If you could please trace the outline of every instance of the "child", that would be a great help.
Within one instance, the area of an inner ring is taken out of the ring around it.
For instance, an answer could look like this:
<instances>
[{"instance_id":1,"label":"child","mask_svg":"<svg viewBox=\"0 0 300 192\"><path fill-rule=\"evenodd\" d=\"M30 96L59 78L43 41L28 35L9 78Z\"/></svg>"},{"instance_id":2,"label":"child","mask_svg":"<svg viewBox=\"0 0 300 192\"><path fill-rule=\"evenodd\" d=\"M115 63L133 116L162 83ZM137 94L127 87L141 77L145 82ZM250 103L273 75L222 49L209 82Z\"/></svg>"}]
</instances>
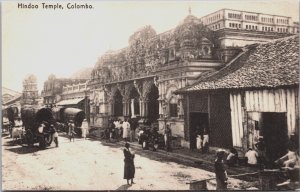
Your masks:
<instances>
[{"instance_id":1,"label":"child","mask_svg":"<svg viewBox=\"0 0 300 192\"><path fill-rule=\"evenodd\" d=\"M227 182L228 178L227 177L227 173L225 169L223 159L225 155L225 151L221 150L218 150L217 153L217 157L215 161L215 165L216 183L217 183L216 190L226 190L227 188Z\"/></svg>"}]
</instances>

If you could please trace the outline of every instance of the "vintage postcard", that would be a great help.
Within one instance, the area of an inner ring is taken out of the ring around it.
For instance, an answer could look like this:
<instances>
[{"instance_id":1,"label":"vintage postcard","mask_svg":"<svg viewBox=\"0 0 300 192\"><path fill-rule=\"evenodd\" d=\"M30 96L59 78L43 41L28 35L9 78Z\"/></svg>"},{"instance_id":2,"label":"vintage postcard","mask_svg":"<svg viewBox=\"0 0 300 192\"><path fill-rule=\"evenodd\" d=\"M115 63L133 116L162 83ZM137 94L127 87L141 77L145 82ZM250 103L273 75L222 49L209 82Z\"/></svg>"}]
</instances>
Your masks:
<instances>
[{"instance_id":1,"label":"vintage postcard","mask_svg":"<svg viewBox=\"0 0 300 192\"><path fill-rule=\"evenodd\" d=\"M108 191L115 190L250 190L300 190L299 176L299 0L255 0L143 1L53 1L29 0L25 1L1 1L1 15L2 119L2 191L67 190L71 191L82 190Z\"/></svg>"}]
</instances>

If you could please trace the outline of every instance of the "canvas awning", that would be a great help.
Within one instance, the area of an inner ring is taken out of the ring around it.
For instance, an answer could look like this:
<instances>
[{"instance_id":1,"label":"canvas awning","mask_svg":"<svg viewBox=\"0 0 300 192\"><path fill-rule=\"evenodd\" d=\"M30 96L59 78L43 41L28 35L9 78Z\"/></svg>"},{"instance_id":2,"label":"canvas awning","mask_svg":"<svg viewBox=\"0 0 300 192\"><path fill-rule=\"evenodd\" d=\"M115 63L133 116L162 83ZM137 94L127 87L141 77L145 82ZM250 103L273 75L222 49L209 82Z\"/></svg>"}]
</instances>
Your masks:
<instances>
[{"instance_id":1,"label":"canvas awning","mask_svg":"<svg viewBox=\"0 0 300 192\"><path fill-rule=\"evenodd\" d=\"M83 100L85 99L83 98L78 98L74 99L71 99L59 101L59 102L55 104L58 106L73 105L75 105L82 101Z\"/></svg>"}]
</instances>

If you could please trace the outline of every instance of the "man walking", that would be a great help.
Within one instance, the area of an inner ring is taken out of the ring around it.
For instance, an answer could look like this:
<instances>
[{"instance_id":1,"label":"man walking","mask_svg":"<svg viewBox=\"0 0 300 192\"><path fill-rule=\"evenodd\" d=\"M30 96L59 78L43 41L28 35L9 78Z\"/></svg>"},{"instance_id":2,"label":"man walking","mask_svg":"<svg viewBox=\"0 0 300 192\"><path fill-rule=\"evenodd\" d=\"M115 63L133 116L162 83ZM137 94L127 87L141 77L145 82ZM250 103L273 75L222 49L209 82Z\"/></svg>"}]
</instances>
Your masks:
<instances>
[{"instance_id":1,"label":"man walking","mask_svg":"<svg viewBox=\"0 0 300 192\"><path fill-rule=\"evenodd\" d=\"M74 127L75 129L73 121L71 119L68 125L69 127L69 138L71 143L72 139L73 139L74 142L75 140L74 136L75 134Z\"/></svg>"}]
</instances>

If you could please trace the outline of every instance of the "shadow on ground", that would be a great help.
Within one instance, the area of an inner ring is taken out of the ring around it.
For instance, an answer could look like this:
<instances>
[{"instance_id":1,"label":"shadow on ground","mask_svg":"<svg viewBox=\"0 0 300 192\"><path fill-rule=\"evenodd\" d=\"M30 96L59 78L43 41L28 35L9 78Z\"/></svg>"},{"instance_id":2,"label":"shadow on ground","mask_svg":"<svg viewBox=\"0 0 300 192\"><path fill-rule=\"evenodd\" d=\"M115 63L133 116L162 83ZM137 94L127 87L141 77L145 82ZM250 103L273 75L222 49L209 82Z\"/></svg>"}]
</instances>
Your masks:
<instances>
[{"instance_id":1,"label":"shadow on ground","mask_svg":"<svg viewBox=\"0 0 300 192\"><path fill-rule=\"evenodd\" d=\"M117 190L128 190L131 186L132 185L125 184L116 189Z\"/></svg>"},{"instance_id":2,"label":"shadow on ground","mask_svg":"<svg viewBox=\"0 0 300 192\"><path fill-rule=\"evenodd\" d=\"M16 148L5 149L7 150L21 155L24 154L33 153L39 151L39 148L37 147L30 147L20 146Z\"/></svg>"},{"instance_id":3,"label":"shadow on ground","mask_svg":"<svg viewBox=\"0 0 300 192\"><path fill-rule=\"evenodd\" d=\"M5 146L16 146L20 144L22 142L18 139L19 140L12 139L8 141L7 141L2 145Z\"/></svg>"}]
</instances>

